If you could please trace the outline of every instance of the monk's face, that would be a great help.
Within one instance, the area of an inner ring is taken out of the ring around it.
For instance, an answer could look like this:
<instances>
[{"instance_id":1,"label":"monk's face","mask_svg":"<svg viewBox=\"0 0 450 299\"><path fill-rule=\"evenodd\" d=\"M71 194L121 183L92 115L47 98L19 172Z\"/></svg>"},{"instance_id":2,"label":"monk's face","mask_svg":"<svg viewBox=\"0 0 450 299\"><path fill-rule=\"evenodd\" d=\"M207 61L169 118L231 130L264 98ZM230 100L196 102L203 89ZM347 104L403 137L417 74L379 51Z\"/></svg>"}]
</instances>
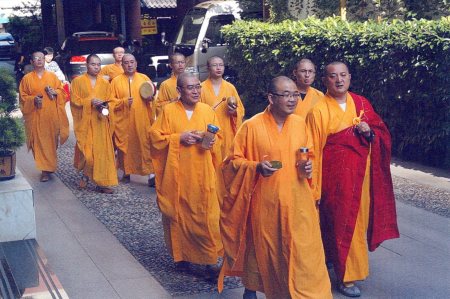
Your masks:
<instances>
[{"instance_id":1,"label":"monk's face","mask_svg":"<svg viewBox=\"0 0 450 299\"><path fill-rule=\"evenodd\" d=\"M293 74L296 79L296 83L299 88L305 89L307 88L314 82L315 78L315 66L310 62L306 61L302 61L298 66L293 72Z\"/></svg>"},{"instance_id":2,"label":"monk's face","mask_svg":"<svg viewBox=\"0 0 450 299\"><path fill-rule=\"evenodd\" d=\"M195 104L199 102L201 89L200 81L195 77L187 77L184 81L182 86L177 87L177 89L180 94L180 98L183 103L184 104L191 107L197 105Z\"/></svg>"},{"instance_id":3,"label":"monk's face","mask_svg":"<svg viewBox=\"0 0 450 299\"><path fill-rule=\"evenodd\" d=\"M43 68L45 63L45 61L44 54L41 52L36 52L32 54L31 59L31 63L35 69Z\"/></svg>"},{"instance_id":4,"label":"monk's face","mask_svg":"<svg viewBox=\"0 0 450 299\"><path fill-rule=\"evenodd\" d=\"M137 64L136 60L133 55L131 55L127 54L129 55L124 55L124 57L122 59L122 66L124 70L124 73L128 75L132 75L136 72Z\"/></svg>"},{"instance_id":5,"label":"monk's face","mask_svg":"<svg viewBox=\"0 0 450 299\"><path fill-rule=\"evenodd\" d=\"M291 80L281 80L276 85L276 92L269 93L269 100L271 108L272 113L276 114L282 117L286 117L294 112L296 108L298 102L299 96L299 92L295 83Z\"/></svg>"},{"instance_id":6,"label":"monk's face","mask_svg":"<svg viewBox=\"0 0 450 299\"><path fill-rule=\"evenodd\" d=\"M91 57L89 61L88 63L87 61L87 73L92 76L97 76L101 69L101 61L99 58L95 57Z\"/></svg>"},{"instance_id":7,"label":"monk's face","mask_svg":"<svg viewBox=\"0 0 450 299\"><path fill-rule=\"evenodd\" d=\"M224 68L224 63L222 59L217 57L212 59L211 60L208 67L209 72L209 76L212 78L220 78L223 76L225 67Z\"/></svg>"},{"instance_id":8,"label":"monk's face","mask_svg":"<svg viewBox=\"0 0 450 299\"><path fill-rule=\"evenodd\" d=\"M113 56L116 62L122 62L122 59L125 53L125 52L124 48L120 47L118 47L113 50Z\"/></svg>"},{"instance_id":9,"label":"monk's face","mask_svg":"<svg viewBox=\"0 0 450 299\"><path fill-rule=\"evenodd\" d=\"M323 77L323 82L327 89L327 91L332 97L336 98L344 96L347 92L349 88L351 79L351 75L346 65L344 64L335 64L333 65L327 65L325 72L325 77Z\"/></svg>"},{"instance_id":10,"label":"monk's face","mask_svg":"<svg viewBox=\"0 0 450 299\"><path fill-rule=\"evenodd\" d=\"M185 57L182 55L176 55L172 57L170 64L170 66L172 70L175 75L176 76L184 72L185 71L186 63Z\"/></svg>"}]
</instances>

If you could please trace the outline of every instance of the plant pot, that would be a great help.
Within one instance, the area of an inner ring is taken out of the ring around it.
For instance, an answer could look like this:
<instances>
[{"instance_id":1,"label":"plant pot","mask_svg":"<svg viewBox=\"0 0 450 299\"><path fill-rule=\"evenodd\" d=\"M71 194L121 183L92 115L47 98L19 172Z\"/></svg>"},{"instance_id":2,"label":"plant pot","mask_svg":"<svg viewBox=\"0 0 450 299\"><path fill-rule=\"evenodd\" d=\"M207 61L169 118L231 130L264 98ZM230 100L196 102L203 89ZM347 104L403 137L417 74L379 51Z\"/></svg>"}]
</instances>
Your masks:
<instances>
[{"instance_id":1,"label":"plant pot","mask_svg":"<svg viewBox=\"0 0 450 299\"><path fill-rule=\"evenodd\" d=\"M0 151L0 181L4 180L8 180L14 178L15 176L16 158L16 154L14 151L10 150L5 150L7 151Z\"/></svg>"}]
</instances>

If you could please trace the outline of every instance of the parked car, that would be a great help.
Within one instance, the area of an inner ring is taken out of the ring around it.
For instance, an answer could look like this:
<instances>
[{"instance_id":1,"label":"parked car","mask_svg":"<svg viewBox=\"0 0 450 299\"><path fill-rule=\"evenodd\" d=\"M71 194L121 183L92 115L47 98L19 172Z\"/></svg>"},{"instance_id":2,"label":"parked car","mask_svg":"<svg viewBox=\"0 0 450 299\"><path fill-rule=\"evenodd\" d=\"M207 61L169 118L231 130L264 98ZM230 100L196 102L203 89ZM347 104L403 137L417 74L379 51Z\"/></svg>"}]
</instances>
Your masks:
<instances>
[{"instance_id":1,"label":"parked car","mask_svg":"<svg viewBox=\"0 0 450 299\"><path fill-rule=\"evenodd\" d=\"M0 58L3 58L14 59L15 55L15 41L13 37L10 33L0 33Z\"/></svg>"},{"instance_id":2,"label":"parked car","mask_svg":"<svg viewBox=\"0 0 450 299\"><path fill-rule=\"evenodd\" d=\"M114 63L112 52L114 48L120 46L119 39L113 33L101 31L89 31L85 32L78 32L74 33L64 41L61 47L61 50L55 58L55 60L59 65L65 74L68 80L71 81L76 77L86 73L86 59L88 55L93 53L98 55L100 57L102 66Z\"/></svg>"}]
</instances>

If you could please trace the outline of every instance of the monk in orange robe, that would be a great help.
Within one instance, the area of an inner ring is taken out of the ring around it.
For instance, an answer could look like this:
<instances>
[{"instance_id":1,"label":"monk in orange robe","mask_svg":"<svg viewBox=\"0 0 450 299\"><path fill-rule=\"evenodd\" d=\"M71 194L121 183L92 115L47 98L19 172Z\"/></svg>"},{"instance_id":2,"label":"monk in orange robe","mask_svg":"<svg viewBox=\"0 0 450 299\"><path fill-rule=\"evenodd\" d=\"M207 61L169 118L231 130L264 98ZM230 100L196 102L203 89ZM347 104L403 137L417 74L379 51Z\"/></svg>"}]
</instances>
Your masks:
<instances>
[{"instance_id":1,"label":"monk in orange robe","mask_svg":"<svg viewBox=\"0 0 450 299\"><path fill-rule=\"evenodd\" d=\"M58 143L62 145L67 140L69 133L69 126L65 108L65 93L61 83L54 73L46 71L44 67L45 60L43 52L36 52L32 54L31 63L35 69L23 77L19 87L20 107L24 117L27 140L27 148L32 150L37 168L42 171L40 181L45 182L50 179L50 174L56 171L57 165L57 151Z\"/></svg>"},{"instance_id":2,"label":"monk in orange robe","mask_svg":"<svg viewBox=\"0 0 450 299\"><path fill-rule=\"evenodd\" d=\"M154 187L154 180L153 167L150 152L150 139L148 133L153 122L151 101L153 96L143 99L140 94L139 89L144 82L152 82L147 76L136 71L137 65L135 57L131 54L125 54L122 60L122 64L124 69L124 73L116 77L111 83L111 98L114 103L114 141L115 145L118 149L118 157L119 167L123 172L122 182L129 183L131 174L140 175L149 175L149 186Z\"/></svg>"},{"instance_id":3,"label":"monk in orange robe","mask_svg":"<svg viewBox=\"0 0 450 299\"><path fill-rule=\"evenodd\" d=\"M93 54L87 57L87 73L72 80L71 108L74 124L74 130L77 141L75 148L74 165L78 170L83 171L83 176L80 182L80 188L85 188L89 179L93 180L97 184L96 191L102 193L112 194L113 190L107 186L113 186L118 184L117 175L112 137L113 130L109 112L113 110L108 107L110 92L110 83L98 75L101 68L101 60L97 55Z\"/></svg>"},{"instance_id":4,"label":"monk in orange robe","mask_svg":"<svg viewBox=\"0 0 450 299\"><path fill-rule=\"evenodd\" d=\"M375 112L366 98L348 91L351 77L347 66L341 62L333 62L326 67L323 81L328 93L313 108L307 117L307 124L314 141L314 151L317 162L314 166L312 185L315 199L320 201L320 210L322 234L327 260L333 264L338 280L338 290L343 294L350 297L359 297L361 293L355 282L366 278L369 273L368 250L373 251L385 240L399 237L396 218L395 202L390 171L390 159L391 141L389 132L381 119Z\"/></svg>"},{"instance_id":5,"label":"monk in orange robe","mask_svg":"<svg viewBox=\"0 0 450 299\"><path fill-rule=\"evenodd\" d=\"M311 109L323 96L322 92L312 87L311 86L315 80L316 68L312 61L308 59L302 59L297 62L293 71L293 75L298 89L301 97L294 113L300 116L302 116L305 120L307 115Z\"/></svg>"},{"instance_id":6,"label":"monk in orange robe","mask_svg":"<svg viewBox=\"0 0 450 299\"><path fill-rule=\"evenodd\" d=\"M160 115L164 106L169 103L178 100L179 95L177 89L177 77L185 71L186 60L184 55L180 53L173 53L169 58L170 63L170 67L172 70L172 74L170 78L162 82L159 88L156 100L155 101L155 108L156 118Z\"/></svg>"},{"instance_id":7,"label":"monk in orange robe","mask_svg":"<svg viewBox=\"0 0 450 299\"><path fill-rule=\"evenodd\" d=\"M117 47L113 49L113 56L115 60L116 61L112 64L107 65L102 68L100 72L100 76L101 76L105 79L110 82L116 77L124 72L122 65L122 60L125 53L125 49L121 47Z\"/></svg>"},{"instance_id":8,"label":"monk in orange robe","mask_svg":"<svg viewBox=\"0 0 450 299\"><path fill-rule=\"evenodd\" d=\"M177 77L178 90L180 94L180 100L166 105L163 111L152 127L151 134L152 156L156 174L156 188L158 205L161 211L166 245L179 270L186 270L190 263L207 265L207 276L214 279L214 266L222 250L222 245L219 229L219 200L216 186L217 182L217 171L221 162L220 145L220 134L208 142L204 141L206 149L201 146L202 142L201 131L206 131L209 124L219 126L218 119L212 108L203 103L199 103L201 86L197 77L191 73L184 73Z\"/></svg>"},{"instance_id":9,"label":"monk in orange robe","mask_svg":"<svg viewBox=\"0 0 450 299\"><path fill-rule=\"evenodd\" d=\"M224 195L221 216L221 232L225 251L224 262L219 282L219 292L222 288L223 275L235 275L241 277L245 287L244 298L256 298L256 291L264 292L268 299L299 298L331 298L331 287L325 263L325 259L320 232L319 219L312 193L307 180L312 170L312 162L297 163L297 151L302 147L312 148L312 139L308 136L305 120L294 114L299 95L295 83L289 78L282 76L273 79L269 87L268 99L270 104L266 110L243 123L234 140L233 155L224 162L223 172L226 191Z\"/></svg>"},{"instance_id":10,"label":"monk in orange robe","mask_svg":"<svg viewBox=\"0 0 450 299\"><path fill-rule=\"evenodd\" d=\"M209 72L209 78L202 83L201 102L208 104L215 110L220 122L223 139L222 146L222 156L225 157L231 149L233 140L238 128L241 126L245 111L244 107L235 87L230 83L223 79L224 69L224 63L222 57L214 56L208 59L207 64ZM235 102L227 101L231 97L235 98Z\"/></svg>"}]
</instances>

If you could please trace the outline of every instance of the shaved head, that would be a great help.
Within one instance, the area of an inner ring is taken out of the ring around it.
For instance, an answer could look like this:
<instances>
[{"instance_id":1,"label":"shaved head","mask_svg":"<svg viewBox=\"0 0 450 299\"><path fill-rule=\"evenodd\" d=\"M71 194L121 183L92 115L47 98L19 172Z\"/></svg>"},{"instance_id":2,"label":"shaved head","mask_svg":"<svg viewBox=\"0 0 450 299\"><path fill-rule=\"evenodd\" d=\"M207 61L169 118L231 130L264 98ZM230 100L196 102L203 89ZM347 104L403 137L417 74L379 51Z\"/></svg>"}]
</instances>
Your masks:
<instances>
[{"instance_id":1,"label":"shaved head","mask_svg":"<svg viewBox=\"0 0 450 299\"><path fill-rule=\"evenodd\" d=\"M309 63L313 65L315 70L316 66L315 65L310 59L306 58L304 58L300 60L296 63L294 68L297 69L298 69L299 66L303 63Z\"/></svg>"},{"instance_id":2,"label":"shaved head","mask_svg":"<svg viewBox=\"0 0 450 299\"><path fill-rule=\"evenodd\" d=\"M343 62L339 61L335 61L330 63L325 66L325 74L324 74L325 76L328 75L328 71L331 66L344 65L347 70L348 74L349 73L349 69L347 64Z\"/></svg>"},{"instance_id":3,"label":"shaved head","mask_svg":"<svg viewBox=\"0 0 450 299\"><path fill-rule=\"evenodd\" d=\"M277 90L278 86L285 82L291 82L295 85L294 81L288 77L284 76L279 76L272 79L269 85L268 90L269 93L277 93Z\"/></svg>"}]
</instances>

